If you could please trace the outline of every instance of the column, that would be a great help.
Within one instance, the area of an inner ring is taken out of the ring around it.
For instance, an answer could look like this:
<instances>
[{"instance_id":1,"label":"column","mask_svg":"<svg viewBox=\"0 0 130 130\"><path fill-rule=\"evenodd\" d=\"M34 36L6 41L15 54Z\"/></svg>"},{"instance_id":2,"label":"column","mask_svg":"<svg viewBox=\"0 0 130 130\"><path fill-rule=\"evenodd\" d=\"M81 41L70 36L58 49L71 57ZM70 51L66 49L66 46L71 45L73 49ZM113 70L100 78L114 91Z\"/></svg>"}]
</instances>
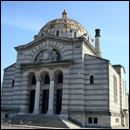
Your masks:
<instances>
[{"instance_id":1,"label":"column","mask_svg":"<svg viewBox=\"0 0 130 130\"><path fill-rule=\"evenodd\" d=\"M64 67L63 70L63 82L62 95L62 108L60 116L64 117L64 118L68 119L68 106L69 94L68 90L69 86L69 70L68 69Z\"/></svg>"},{"instance_id":2,"label":"column","mask_svg":"<svg viewBox=\"0 0 130 130\"><path fill-rule=\"evenodd\" d=\"M50 77L50 82L49 95L49 103L47 115L53 115L54 113L53 107L54 105L54 82L55 78L54 75L49 75Z\"/></svg>"},{"instance_id":3,"label":"column","mask_svg":"<svg viewBox=\"0 0 130 130\"><path fill-rule=\"evenodd\" d=\"M36 76L36 84L35 97L35 101L33 114L39 114L39 108L40 94L40 83L41 77L40 76Z\"/></svg>"}]
</instances>

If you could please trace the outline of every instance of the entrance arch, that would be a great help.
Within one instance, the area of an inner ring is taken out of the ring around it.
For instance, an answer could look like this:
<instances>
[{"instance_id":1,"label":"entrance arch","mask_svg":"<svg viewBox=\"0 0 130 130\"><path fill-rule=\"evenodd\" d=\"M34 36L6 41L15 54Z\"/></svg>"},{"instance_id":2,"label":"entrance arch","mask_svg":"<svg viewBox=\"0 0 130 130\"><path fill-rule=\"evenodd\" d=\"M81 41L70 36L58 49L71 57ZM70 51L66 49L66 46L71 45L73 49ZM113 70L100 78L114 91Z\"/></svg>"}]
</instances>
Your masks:
<instances>
[{"instance_id":1,"label":"entrance arch","mask_svg":"<svg viewBox=\"0 0 130 130\"><path fill-rule=\"evenodd\" d=\"M36 79L35 74L34 72L30 72L28 75L29 79L29 86L30 100L29 109L29 113L33 113L34 108L35 96L36 83Z\"/></svg>"},{"instance_id":2,"label":"entrance arch","mask_svg":"<svg viewBox=\"0 0 130 130\"><path fill-rule=\"evenodd\" d=\"M56 88L56 104L55 109L56 107L55 112L56 114L60 114L61 113L62 105L62 93L63 79L63 75L61 70L57 70L55 73L56 77L56 82L55 80Z\"/></svg>"},{"instance_id":3,"label":"entrance arch","mask_svg":"<svg viewBox=\"0 0 130 130\"><path fill-rule=\"evenodd\" d=\"M45 114L46 114L48 110L49 98L49 88L50 84L49 73L47 71L43 71L42 73L41 71L41 78L42 78L41 82L42 86L41 85L42 89L42 107L41 110L42 108L42 113Z\"/></svg>"}]
</instances>

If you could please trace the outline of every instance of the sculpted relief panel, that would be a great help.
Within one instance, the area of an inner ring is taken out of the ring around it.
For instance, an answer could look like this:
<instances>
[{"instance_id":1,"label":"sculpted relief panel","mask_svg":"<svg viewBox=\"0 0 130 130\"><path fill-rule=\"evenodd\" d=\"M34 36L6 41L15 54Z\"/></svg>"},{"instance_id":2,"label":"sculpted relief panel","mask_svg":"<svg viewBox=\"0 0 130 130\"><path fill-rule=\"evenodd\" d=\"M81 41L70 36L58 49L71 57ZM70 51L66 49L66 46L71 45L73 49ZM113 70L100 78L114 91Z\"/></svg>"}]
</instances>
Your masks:
<instances>
[{"instance_id":1,"label":"sculpted relief panel","mask_svg":"<svg viewBox=\"0 0 130 130\"><path fill-rule=\"evenodd\" d=\"M40 63L53 61L57 61L59 58L59 56L57 51L52 48L54 47L47 46L46 48L37 55L34 62L36 63Z\"/></svg>"}]
</instances>

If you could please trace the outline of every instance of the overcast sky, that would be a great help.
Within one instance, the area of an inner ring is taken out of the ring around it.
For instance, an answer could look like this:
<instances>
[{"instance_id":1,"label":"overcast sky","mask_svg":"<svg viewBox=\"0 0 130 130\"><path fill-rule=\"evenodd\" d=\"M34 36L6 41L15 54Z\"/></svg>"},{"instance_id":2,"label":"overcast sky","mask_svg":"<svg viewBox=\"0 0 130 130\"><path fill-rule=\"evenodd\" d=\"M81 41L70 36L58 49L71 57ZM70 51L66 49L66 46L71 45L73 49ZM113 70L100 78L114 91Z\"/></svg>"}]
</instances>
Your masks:
<instances>
[{"instance_id":1,"label":"overcast sky","mask_svg":"<svg viewBox=\"0 0 130 130\"><path fill-rule=\"evenodd\" d=\"M124 66L126 72L125 76L127 91L129 90L129 1L72 1L2 1L1 4L1 83L3 80L3 69L7 67L16 62L17 54L14 48L15 47L26 44L34 40L34 35L37 35L41 28L48 22L57 18L61 18L63 10L66 9L67 14L68 18L73 19L78 22L82 24L87 30L91 37L95 41L95 29L99 28L101 30L100 35L101 33L101 44L102 58L108 59L112 65L116 64L120 64ZM95 43L94 46L95 48Z\"/></svg>"}]
</instances>

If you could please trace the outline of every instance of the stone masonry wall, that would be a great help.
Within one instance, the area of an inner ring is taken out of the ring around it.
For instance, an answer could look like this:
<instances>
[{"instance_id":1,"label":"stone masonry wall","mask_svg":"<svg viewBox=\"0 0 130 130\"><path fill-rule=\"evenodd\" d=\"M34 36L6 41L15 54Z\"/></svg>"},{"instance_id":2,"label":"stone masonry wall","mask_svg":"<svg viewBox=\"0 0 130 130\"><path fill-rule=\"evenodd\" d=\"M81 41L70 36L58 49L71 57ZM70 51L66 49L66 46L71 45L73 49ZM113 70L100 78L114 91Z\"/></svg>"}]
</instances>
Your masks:
<instances>
[{"instance_id":1,"label":"stone masonry wall","mask_svg":"<svg viewBox=\"0 0 130 130\"><path fill-rule=\"evenodd\" d=\"M1 107L5 107L10 108L12 107L12 99L14 87L12 86L12 82L15 76L15 70L16 64L14 64L10 66L4 70L3 84L2 88L1 99Z\"/></svg>"},{"instance_id":2,"label":"stone masonry wall","mask_svg":"<svg viewBox=\"0 0 130 130\"><path fill-rule=\"evenodd\" d=\"M85 95L85 110L88 111L108 111L109 109L109 88L108 84L109 80L108 73L108 61L103 59L99 58L89 55L85 55L84 63L85 67L84 76L85 74L85 89L84 87ZM94 79L94 84L90 84L90 76L93 75Z\"/></svg>"},{"instance_id":3,"label":"stone masonry wall","mask_svg":"<svg viewBox=\"0 0 130 130\"><path fill-rule=\"evenodd\" d=\"M12 102L13 96L14 86L12 86L13 79L14 81L15 79L15 72L16 64L14 64L4 69L3 83L2 87L1 96L1 119L4 119L6 114L7 114L8 118L9 117L13 115L16 115L16 111L17 113L16 109L15 112L12 107Z\"/></svg>"}]
</instances>

